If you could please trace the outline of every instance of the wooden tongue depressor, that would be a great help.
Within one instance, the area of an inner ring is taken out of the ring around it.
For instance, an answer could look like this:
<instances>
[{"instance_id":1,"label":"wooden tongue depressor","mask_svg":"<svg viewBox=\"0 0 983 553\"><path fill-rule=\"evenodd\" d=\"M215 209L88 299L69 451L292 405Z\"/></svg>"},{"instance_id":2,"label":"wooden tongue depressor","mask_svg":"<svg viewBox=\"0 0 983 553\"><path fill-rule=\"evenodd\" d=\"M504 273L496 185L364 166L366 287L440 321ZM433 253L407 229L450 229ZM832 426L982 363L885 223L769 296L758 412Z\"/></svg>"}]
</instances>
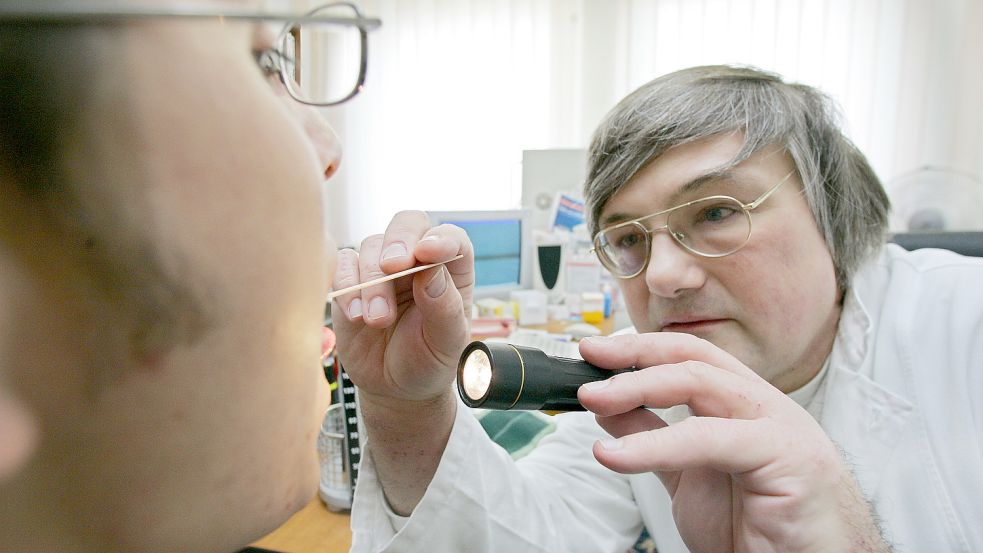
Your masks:
<instances>
[{"instance_id":1,"label":"wooden tongue depressor","mask_svg":"<svg viewBox=\"0 0 983 553\"><path fill-rule=\"evenodd\" d=\"M338 290L330 292L326 298L329 302L338 297L345 294L361 290L368 287L398 278L441 265L463 258L463 253L456 256L443 262L427 264L414 267L365 282Z\"/></svg>"}]
</instances>

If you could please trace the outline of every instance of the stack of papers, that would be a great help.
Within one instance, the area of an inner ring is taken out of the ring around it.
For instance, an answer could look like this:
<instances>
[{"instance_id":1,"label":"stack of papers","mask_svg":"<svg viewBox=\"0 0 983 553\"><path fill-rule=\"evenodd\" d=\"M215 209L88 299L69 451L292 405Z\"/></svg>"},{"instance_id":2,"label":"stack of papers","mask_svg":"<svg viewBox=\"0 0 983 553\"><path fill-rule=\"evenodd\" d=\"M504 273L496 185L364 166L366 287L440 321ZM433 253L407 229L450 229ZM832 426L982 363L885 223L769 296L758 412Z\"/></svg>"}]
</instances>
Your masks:
<instances>
[{"instance_id":1,"label":"stack of papers","mask_svg":"<svg viewBox=\"0 0 983 553\"><path fill-rule=\"evenodd\" d=\"M572 336L568 334L560 334L550 333L544 330L540 330L517 328L505 338L492 338L485 341L504 342L520 346L530 347L542 350L548 355L576 359L582 359L577 342L572 341Z\"/></svg>"}]
</instances>

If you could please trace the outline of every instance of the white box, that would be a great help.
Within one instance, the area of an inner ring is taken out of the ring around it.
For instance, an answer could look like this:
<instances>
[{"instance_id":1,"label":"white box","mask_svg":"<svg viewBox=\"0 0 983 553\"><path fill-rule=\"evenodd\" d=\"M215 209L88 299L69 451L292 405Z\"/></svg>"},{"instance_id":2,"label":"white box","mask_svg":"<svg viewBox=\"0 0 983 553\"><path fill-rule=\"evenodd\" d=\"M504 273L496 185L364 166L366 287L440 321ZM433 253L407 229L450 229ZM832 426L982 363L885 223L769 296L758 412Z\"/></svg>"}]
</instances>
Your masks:
<instances>
[{"instance_id":1,"label":"white box","mask_svg":"<svg viewBox=\"0 0 983 553\"><path fill-rule=\"evenodd\" d=\"M517 307L517 317L519 325L535 325L546 324L548 320L547 301L547 297L546 293L538 290L520 290L510 292L510 299Z\"/></svg>"},{"instance_id":2,"label":"white box","mask_svg":"<svg viewBox=\"0 0 983 553\"><path fill-rule=\"evenodd\" d=\"M511 306L509 303L495 298L483 298L476 301L475 305L478 309L478 315L481 317L513 317Z\"/></svg>"}]
</instances>

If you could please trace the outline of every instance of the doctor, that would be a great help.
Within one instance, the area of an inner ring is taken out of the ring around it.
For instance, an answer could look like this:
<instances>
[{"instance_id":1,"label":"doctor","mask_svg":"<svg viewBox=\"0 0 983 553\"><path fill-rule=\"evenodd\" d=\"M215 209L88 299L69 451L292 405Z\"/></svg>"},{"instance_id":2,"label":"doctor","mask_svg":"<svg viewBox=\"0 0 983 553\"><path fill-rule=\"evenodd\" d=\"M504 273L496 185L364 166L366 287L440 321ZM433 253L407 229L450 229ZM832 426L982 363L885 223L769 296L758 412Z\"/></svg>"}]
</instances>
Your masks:
<instances>
[{"instance_id":1,"label":"doctor","mask_svg":"<svg viewBox=\"0 0 983 553\"><path fill-rule=\"evenodd\" d=\"M637 334L585 340L580 351L589 362L611 369L635 366L643 369L581 388L580 400L594 413L559 415L557 431L518 464L493 445L451 391L455 362L466 341L471 274L439 273L412 293L386 284L340 302L349 318L338 321L339 341L350 345L348 369L360 392L369 441L353 510L354 551L624 551L646 526L662 553L741 551L966 551L983 541L983 450L979 444L983 409L983 262L940 251L907 252L884 244L888 198L864 157L839 131L830 100L815 90L757 70L722 66L692 68L661 77L630 94L607 115L592 141L585 190L597 255L620 282ZM422 214L403 213L380 235L340 257L336 288L404 268L449 229L429 229Z\"/></svg>"}]
</instances>

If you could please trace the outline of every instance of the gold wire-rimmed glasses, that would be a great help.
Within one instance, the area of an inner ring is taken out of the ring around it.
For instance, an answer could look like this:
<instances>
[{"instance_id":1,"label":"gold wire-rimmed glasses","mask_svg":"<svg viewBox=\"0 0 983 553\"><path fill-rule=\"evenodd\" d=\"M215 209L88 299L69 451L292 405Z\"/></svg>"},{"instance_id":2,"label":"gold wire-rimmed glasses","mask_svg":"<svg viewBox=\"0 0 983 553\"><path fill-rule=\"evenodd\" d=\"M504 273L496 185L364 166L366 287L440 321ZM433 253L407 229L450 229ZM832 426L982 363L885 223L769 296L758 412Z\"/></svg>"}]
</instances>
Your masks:
<instances>
[{"instance_id":1,"label":"gold wire-rimmed glasses","mask_svg":"<svg viewBox=\"0 0 983 553\"><path fill-rule=\"evenodd\" d=\"M642 273L650 262L652 240L654 233L664 230L679 244L689 252L703 257L714 258L727 256L741 249L749 240L752 228L751 211L757 208L792 176L794 169L776 184L752 202L745 204L730 196L716 195L695 200L661 211L610 226L601 230L594 236L592 252L596 254L603 265L617 278L626 279L632 278ZM646 228L642 221L665 214L665 224L651 229Z\"/></svg>"},{"instance_id":2,"label":"gold wire-rimmed glasses","mask_svg":"<svg viewBox=\"0 0 983 553\"><path fill-rule=\"evenodd\" d=\"M273 48L256 52L257 61L263 70L277 76L290 96L298 102L319 107L338 105L354 97L364 86L368 58L367 33L382 25L379 19L364 16L355 4L348 2L334 2L322 5L303 14L256 11L206 2L180 2L170 5L97 1L82 2L53 0L42 2L32 1L0 1L0 24L26 24L49 23L64 25L110 24L122 21L167 18L174 19L261 22L284 22ZM320 56L303 56L316 50Z\"/></svg>"}]
</instances>

